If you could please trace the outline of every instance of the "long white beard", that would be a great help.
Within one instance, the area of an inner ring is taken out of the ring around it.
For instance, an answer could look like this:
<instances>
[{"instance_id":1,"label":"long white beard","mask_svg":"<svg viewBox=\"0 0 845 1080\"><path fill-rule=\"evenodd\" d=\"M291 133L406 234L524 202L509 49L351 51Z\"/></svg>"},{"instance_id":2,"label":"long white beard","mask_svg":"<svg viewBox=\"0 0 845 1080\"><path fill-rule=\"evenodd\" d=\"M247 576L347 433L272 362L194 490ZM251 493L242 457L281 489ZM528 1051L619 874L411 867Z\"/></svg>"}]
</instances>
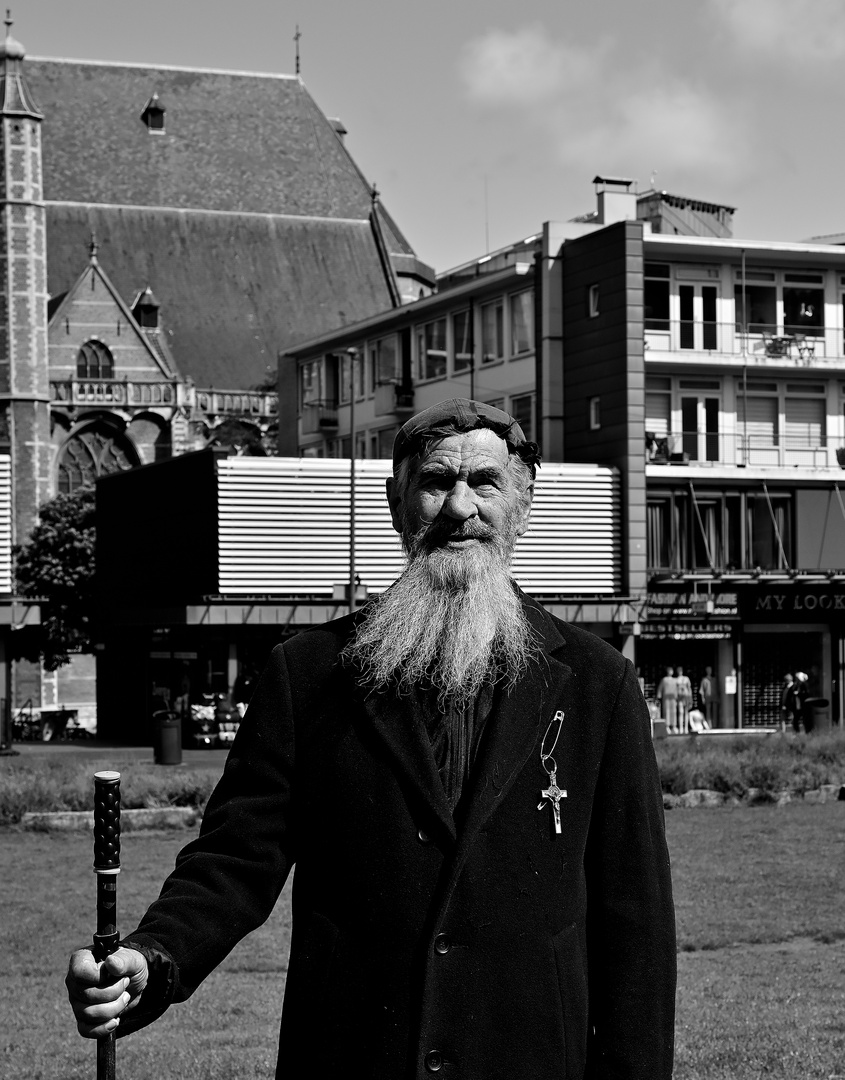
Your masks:
<instances>
[{"instance_id":1,"label":"long white beard","mask_svg":"<svg viewBox=\"0 0 845 1080\"><path fill-rule=\"evenodd\" d=\"M462 709L475 699L484 683L502 681L513 686L537 651L534 636L510 577L510 560L515 537L498 538L481 525L464 524L463 533L484 538L463 550L433 545L433 528L405 541L409 554L408 566L397 582L371 605L350 644L344 649L343 660L360 668L364 684L378 691L390 688L401 695L421 686L436 691L441 709L448 703Z\"/></svg>"}]
</instances>

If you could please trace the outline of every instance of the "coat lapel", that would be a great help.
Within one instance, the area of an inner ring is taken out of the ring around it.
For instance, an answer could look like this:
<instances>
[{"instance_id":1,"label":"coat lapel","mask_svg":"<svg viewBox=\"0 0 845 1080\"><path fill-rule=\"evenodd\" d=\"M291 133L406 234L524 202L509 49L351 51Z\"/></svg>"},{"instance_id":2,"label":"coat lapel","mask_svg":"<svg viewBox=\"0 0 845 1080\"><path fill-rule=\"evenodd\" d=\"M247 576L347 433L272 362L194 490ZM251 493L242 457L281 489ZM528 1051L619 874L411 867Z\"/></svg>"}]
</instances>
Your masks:
<instances>
[{"instance_id":1,"label":"coat lapel","mask_svg":"<svg viewBox=\"0 0 845 1080\"><path fill-rule=\"evenodd\" d=\"M437 768L425 724L413 695L402 699L402 709L396 710L396 699L390 694L371 694L363 696L362 706L371 724L390 754L404 782L431 812L453 842L456 835L455 824Z\"/></svg>"}]
</instances>

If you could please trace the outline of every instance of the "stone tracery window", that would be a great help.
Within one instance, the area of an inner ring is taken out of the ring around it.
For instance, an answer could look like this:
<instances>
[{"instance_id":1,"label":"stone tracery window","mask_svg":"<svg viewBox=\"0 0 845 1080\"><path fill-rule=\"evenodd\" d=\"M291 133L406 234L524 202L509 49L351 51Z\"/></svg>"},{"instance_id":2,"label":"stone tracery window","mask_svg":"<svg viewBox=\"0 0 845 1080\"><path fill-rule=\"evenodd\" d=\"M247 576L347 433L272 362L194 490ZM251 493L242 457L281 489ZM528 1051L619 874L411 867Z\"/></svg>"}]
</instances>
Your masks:
<instances>
[{"instance_id":1,"label":"stone tracery window","mask_svg":"<svg viewBox=\"0 0 845 1080\"><path fill-rule=\"evenodd\" d=\"M114 362L111 352L105 344L96 339L91 339L83 344L77 356L77 377L81 379L112 379L114 375Z\"/></svg>"},{"instance_id":2,"label":"stone tracery window","mask_svg":"<svg viewBox=\"0 0 845 1080\"><path fill-rule=\"evenodd\" d=\"M69 494L84 486L92 484L100 476L133 468L140 464L137 453L128 439L106 424L92 424L72 435L62 447L58 458L58 492Z\"/></svg>"}]
</instances>

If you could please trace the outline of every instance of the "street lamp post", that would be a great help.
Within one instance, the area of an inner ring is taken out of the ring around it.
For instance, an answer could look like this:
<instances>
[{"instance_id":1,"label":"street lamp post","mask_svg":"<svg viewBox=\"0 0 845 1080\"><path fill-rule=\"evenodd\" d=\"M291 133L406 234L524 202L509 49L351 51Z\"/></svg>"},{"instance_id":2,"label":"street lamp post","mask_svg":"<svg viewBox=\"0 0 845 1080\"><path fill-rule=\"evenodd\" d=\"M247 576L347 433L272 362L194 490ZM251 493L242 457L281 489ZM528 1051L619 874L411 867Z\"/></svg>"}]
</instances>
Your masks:
<instances>
[{"instance_id":1,"label":"street lamp post","mask_svg":"<svg viewBox=\"0 0 845 1080\"><path fill-rule=\"evenodd\" d=\"M351 347L346 350L350 365L350 501L349 538L349 613L353 613L356 607L356 544L355 521L356 484L356 445L355 412L356 388L355 384L356 362L360 356L357 348Z\"/></svg>"}]
</instances>

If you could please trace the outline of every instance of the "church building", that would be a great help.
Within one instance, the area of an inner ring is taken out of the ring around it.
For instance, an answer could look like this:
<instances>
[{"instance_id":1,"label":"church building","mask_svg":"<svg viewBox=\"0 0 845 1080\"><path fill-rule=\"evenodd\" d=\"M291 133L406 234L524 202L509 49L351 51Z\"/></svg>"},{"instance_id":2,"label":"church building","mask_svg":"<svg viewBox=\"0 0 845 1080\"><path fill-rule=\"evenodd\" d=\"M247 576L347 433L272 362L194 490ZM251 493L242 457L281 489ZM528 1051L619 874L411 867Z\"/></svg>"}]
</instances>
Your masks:
<instances>
[{"instance_id":1,"label":"church building","mask_svg":"<svg viewBox=\"0 0 845 1080\"><path fill-rule=\"evenodd\" d=\"M7 37L0 47L0 124L3 178L0 200L0 519L0 642L0 698L18 708L29 698L37 709L93 702L93 658L80 657L52 677L22 662L11 667L12 637L38 618L37 605L22 604L14 595L10 548L26 542L44 501L92 482L100 476L210 446L253 455L296 451L295 430L286 449L278 430L277 356L292 343L430 293L434 272L420 261L345 147L346 128L322 112L298 76L26 57L7 20Z\"/></svg>"}]
</instances>

